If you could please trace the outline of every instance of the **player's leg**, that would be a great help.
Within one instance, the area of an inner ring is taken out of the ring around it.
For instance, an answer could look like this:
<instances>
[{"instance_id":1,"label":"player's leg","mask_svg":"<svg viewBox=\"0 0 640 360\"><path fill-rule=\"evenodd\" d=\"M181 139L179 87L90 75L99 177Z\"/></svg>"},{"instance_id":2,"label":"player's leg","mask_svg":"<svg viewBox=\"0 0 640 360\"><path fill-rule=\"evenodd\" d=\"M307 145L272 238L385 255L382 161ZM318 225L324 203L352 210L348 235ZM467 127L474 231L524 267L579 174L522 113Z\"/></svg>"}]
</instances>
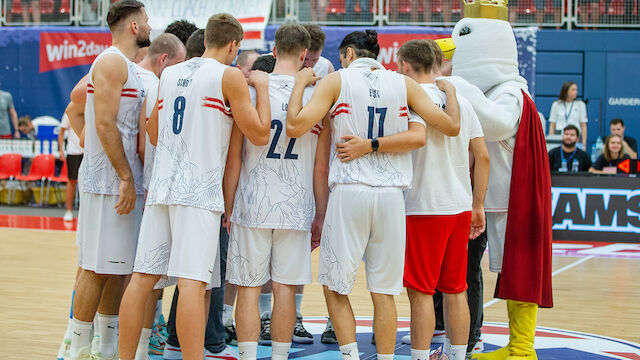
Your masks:
<instances>
[{"instance_id":1,"label":"player's leg","mask_svg":"<svg viewBox=\"0 0 640 360\"><path fill-rule=\"evenodd\" d=\"M107 280L108 275L101 275L89 270L82 270L79 279L74 299L73 308L72 333L73 333L69 351L69 355L71 359L84 359L90 356L91 331L93 327L93 320L96 313L104 285Z\"/></svg>"},{"instance_id":2,"label":"player's leg","mask_svg":"<svg viewBox=\"0 0 640 360\"><path fill-rule=\"evenodd\" d=\"M119 357L124 360L134 359L138 345L145 318L146 318L149 331L152 324L153 316L148 315L154 311L148 312L149 308L155 310L154 300L151 296L153 288L161 276L141 273L134 273L122 299L121 310L121 318L119 334Z\"/></svg>"},{"instance_id":3,"label":"player's leg","mask_svg":"<svg viewBox=\"0 0 640 360\"><path fill-rule=\"evenodd\" d=\"M76 188L77 182L77 180L70 180L67 182L66 191L66 212L64 218L65 221L71 221L73 218L72 210L75 197Z\"/></svg>"},{"instance_id":4,"label":"player's leg","mask_svg":"<svg viewBox=\"0 0 640 360\"><path fill-rule=\"evenodd\" d=\"M176 319L176 328L181 344L183 359L188 360L198 360L203 358L203 352L205 321L205 299L206 283L196 280L178 278L178 287L180 291L180 295L178 299Z\"/></svg>"},{"instance_id":5,"label":"player's leg","mask_svg":"<svg viewBox=\"0 0 640 360\"><path fill-rule=\"evenodd\" d=\"M224 294L223 317L223 323L225 327L227 336L227 343L233 345L237 344L237 338L236 331L233 320L233 314L234 304L236 300L237 290L236 285L232 284L226 280Z\"/></svg>"},{"instance_id":6,"label":"player's leg","mask_svg":"<svg viewBox=\"0 0 640 360\"><path fill-rule=\"evenodd\" d=\"M279 283L274 281L272 284L274 299L274 305L271 320L272 359L277 360L287 359L292 340L292 336L294 329L296 320L295 301L295 285L288 285Z\"/></svg>"},{"instance_id":7,"label":"player's leg","mask_svg":"<svg viewBox=\"0 0 640 360\"><path fill-rule=\"evenodd\" d=\"M259 299L259 308L261 323L261 327L260 334L259 343L263 345L269 345L271 342L271 332L272 300L272 281L268 280L262 287Z\"/></svg>"},{"instance_id":8,"label":"player's leg","mask_svg":"<svg viewBox=\"0 0 640 360\"><path fill-rule=\"evenodd\" d=\"M303 321L303 317L301 313L301 306L303 298L304 289L304 285L297 285L295 291L295 298L296 318L296 322L295 326L294 331L293 341L297 343L313 343L313 336L308 332L304 326Z\"/></svg>"}]
</instances>

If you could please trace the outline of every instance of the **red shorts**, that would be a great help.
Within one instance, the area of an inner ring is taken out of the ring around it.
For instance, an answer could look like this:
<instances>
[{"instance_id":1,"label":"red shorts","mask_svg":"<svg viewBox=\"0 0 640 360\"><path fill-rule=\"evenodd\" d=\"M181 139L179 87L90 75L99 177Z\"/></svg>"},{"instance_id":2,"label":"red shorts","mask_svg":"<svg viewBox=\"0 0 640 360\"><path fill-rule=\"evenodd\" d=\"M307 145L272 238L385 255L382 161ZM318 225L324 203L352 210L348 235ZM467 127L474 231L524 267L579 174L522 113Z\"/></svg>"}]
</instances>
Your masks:
<instances>
[{"instance_id":1,"label":"red shorts","mask_svg":"<svg viewBox=\"0 0 640 360\"><path fill-rule=\"evenodd\" d=\"M471 212L464 212L456 215L412 215L406 217L406 229L407 237L405 257L404 286L422 293L433 295L437 289L444 293L455 294L465 291L467 287L466 277L467 273L467 251L471 218Z\"/></svg>"}]
</instances>

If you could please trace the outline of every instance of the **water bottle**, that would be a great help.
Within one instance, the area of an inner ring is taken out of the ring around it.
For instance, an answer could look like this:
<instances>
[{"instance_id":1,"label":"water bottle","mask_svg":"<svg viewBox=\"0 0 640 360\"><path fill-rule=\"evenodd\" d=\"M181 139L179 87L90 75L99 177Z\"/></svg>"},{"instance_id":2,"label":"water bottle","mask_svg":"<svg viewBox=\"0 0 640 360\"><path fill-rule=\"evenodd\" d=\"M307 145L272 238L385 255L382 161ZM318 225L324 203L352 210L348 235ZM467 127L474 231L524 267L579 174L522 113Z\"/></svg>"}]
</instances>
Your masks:
<instances>
[{"instance_id":1,"label":"water bottle","mask_svg":"<svg viewBox=\"0 0 640 360\"><path fill-rule=\"evenodd\" d=\"M591 152L591 162L594 164L598 157L598 149L596 144L595 143L592 145Z\"/></svg>"},{"instance_id":2,"label":"water bottle","mask_svg":"<svg viewBox=\"0 0 640 360\"><path fill-rule=\"evenodd\" d=\"M562 159L561 166L558 171L561 172L567 172L568 170L567 166L567 162L565 158L563 156Z\"/></svg>"},{"instance_id":3,"label":"water bottle","mask_svg":"<svg viewBox=\"0 0 640 360\"><path fill-rule=\"evenodd\" d=\"M572 164L572 172L579 172L579 163L577 159L573 159Z\"/></svg>"},{"instance_id":4,"label":"water bottle","mask_svg":"<svg viewBox=\"0 0 640 360\"><path fill-rule=\"evenodd\" d=\"M597 156L601 155L603 147L604 147L604 143L601 137L598 137L596 142Z\"/></svg>"}]
</instances>

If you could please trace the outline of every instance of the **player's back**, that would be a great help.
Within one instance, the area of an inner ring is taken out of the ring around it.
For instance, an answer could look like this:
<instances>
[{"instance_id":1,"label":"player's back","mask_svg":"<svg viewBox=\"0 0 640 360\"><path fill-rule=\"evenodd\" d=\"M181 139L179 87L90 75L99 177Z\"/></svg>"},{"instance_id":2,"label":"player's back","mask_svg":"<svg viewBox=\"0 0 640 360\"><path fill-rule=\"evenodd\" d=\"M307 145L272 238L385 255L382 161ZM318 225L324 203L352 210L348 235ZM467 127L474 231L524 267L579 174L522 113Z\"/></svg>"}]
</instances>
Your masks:
<instances>
[{"instance_id":1,"label":"player's back","mask_svg":"<svg viewBox=\"0 0 640 360\"><path fill-rule=\"evenodd\" d=\"M222 89L223 72L229 67L210 58L194 58L165 69L159 85L158 106L158 137L154 167L147 203L151 204L182 205L202 208L214 211L223 211L222 180L233 121L229 107L225 104Z\"/></svg>"},{"instance_id":2,"label":"player's back","mask_svg":"<svg viewBox=\"0 0 640 360\"><path fill-rule=\"evenodd\" d=\"M408 130L408 113L405 76L383 69L373 70L363 61L357 60L346 69L339 70L341 81L340 95L331 110L331 119L333 143L332 148L338 143L343 142L342 136L353 135L370 139L386 136ZM332 154L330 165L329 185L355 183L373 186L396 186L407 188L411 184L412 170L410 152L402 153L382 153L374 152L345 163L341 162L336 153Z\"/></svg>"}]
</instances>

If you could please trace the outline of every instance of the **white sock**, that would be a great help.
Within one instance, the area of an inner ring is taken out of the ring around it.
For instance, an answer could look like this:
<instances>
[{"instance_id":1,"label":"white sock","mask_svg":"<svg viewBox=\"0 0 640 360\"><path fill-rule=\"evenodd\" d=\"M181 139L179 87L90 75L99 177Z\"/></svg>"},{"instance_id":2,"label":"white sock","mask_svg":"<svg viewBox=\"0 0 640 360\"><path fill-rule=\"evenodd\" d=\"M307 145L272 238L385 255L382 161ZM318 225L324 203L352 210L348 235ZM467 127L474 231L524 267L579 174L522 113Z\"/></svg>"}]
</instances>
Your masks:
<instances>
[{"instance_id":1,"label":"white sock","mask_svg":"<svg viewBox=\"0 0 640 360\"><path fill-rule=\"evenodd\" d=\"M68 324L65 332L64 339L65 341L71 339L72 331L72 327L73 319L71 318L68 319Z\"/></svg>"},{"instance_id":2,"label":"white sock","mask_svg":"<svg viewBox=\"0 0 640 360\"><path fill-rule=\"evenodd\" d=\"M223 306L223 310L222 319L224 327L233 325L233 317L232 319L233 311L233 305L224 304Z\"/></svg>"},{"instance_id":3,"label":"white sock","mask_svg":"<svg viewBox=\"0 0 640 360\"><path fill-rule=\"evenodd\" d=\"M303 294L297 294L296 292L295 297L295 304L297 316L301 317L301 305L303 298Z\"/></svg>"},{"instance_id":4,"label":"white sock","mask_svg":"<svg viewBox=\"0 0 640 360\"><path fill-rule=\"evenodd\" d=\"M449 357L451 357L451 345L450 340L447 336L445 339L445 341L443 347L443 353Z\"/></svg>"},{"instance_id":5,"label":"white sock","mask_svg":"<svg viewBox=\"0 0 640 360\"><path fill-rule=\"evenodd\" d=\"M80 351L83 347L90 346L91 338L91 332L93 325L91 322L86 322L80 321L76 319L72 319L71 327L72 335L70 348L69 352L71 358L77 357Z\"/></svg>"},{"instance_id":6,"label":"white sock","mask_svg":"<svg viewBox=\"0 0 640 360\"><path fill-rule=\"evenodd\" d=\"M273 341L271 342L272 352L272 360L284 360L288 359L289 353L291 346L291 342L286 343Z\"/></svg>"},{"instance_id":7,"label":"white sock","mask_svg":"<svg viewBox=\"0 0 640 360\"><path fill-rule=\"evenodd\" d=\"M258 342L239 342L238 345L239 360L255 360L257 356L257 352Z\"/></svg>"},{"instance_id":8,"label":"white sock","mask_svg":"<svg viewBox=\"0 0 640 360\"><path fill-rule=\"evenodd\" d=\"M117 352L118 346L118 315L108 315L98 314L99 321L98 324L98 333L100 337L99 351L102 358L110 358Z\"/></svg>"},{"instance_id":9,"label":"white sock","mask_svg":"<svg viewBox=\"0 0 640 360\"><path fill-rule=\"evenodd\" d=\"M261 317L266 313L270 313L272 309L271 302L272 294L270 293L261 293L259 299L259 309Z\"/></svg>"},{"instance_id":10,"label":"white sock","mask_svg":"<svg viewBox=\"0 0 640 360\"><path fill-rule=\"evenodd\" d=\"M343 360L360 360L359 356L358 347L356 342L352 342L354 343L347 344L339 347L342 355Z\"/></svg>"},{"instance_id":11,"label":"white sock","mask_svg":"<svg viewBox=\"0 0 640 360\"><path fill-rule=\"evenodd\" d=\"M94 316L93 322L93 326L94 330L97 330L99 325L99 319L97 311Z\"/></svg>"},{"instance_id":12,"label":"white sock","mask_svg":"<svg viewBox=\"0 0 640 360\"><path fill-rule=\"evenodd\" d=\"M148 360L149 342L152 330L148 328L143 328L140 337L137 349L136 351L135 360Z\"/></svg>"},{"instance_id":13,"label":"white sock","mask_svg":"<svg viewBox=\"0 0 640 360\"><path fill-rule=\"evenodd\" d=\"M393 360L394 358L394 354L379 354L378 352L377 357L377 359L380 360Z\"/></svg>"},{"instance_id":14,"label":"white sock","mask_svg":"<svg viewBox=\"0 0 640 360\"><path fill-rule=\"evenodd\" d=\"M429 350L419 350L411 348L411 360L428 360L429 358Z\"/></svg>"},{"instance_id":15,"label":"white sock","mask_svg":"<svg viewBox=\"0 0 640 360\"><path fill-rule=\"evenodd\" d=\"M154 317L154 324L158 324L160 317L162 314L162 299L158 299L160 300L157 300Z\"/></svg>"},{"instance_id":16,"label":"white sock","mask_svg":"<svg viewBox=\"0 0 640 360\"><path fill-rule=\"evenodd\" d=\"M450 360L465 360L466 357L467 345L450 345L450 355L448 354Z\"/></svg>"}]
</instances>

